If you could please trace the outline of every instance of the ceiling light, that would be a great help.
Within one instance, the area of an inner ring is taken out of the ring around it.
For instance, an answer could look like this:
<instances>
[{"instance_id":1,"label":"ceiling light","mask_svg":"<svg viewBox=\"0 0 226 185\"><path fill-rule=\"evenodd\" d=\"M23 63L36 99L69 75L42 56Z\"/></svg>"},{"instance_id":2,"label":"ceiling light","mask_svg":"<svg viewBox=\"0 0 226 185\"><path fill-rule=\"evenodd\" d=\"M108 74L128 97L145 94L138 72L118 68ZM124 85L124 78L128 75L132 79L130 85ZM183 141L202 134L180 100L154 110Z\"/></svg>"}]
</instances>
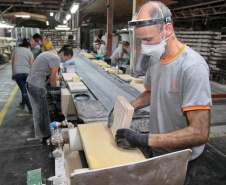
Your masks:
<instances>
[{"instance_id":1,"label":"ceiling light","mask_svg":"<svg viewBox=\"0 0 226 185\"><path fill-rule=\"evenodd\" d=\"M46 21L46 25L48 26L49 25L49 21Z\"/></svg>"},{"instance_id":2,"label":"ceiling light","mask_svg":"<svg viewBox=\"0 0 226 185\"><path fill-rule=\"evenodd\" d=\"M74 2L70 9L71 13L75 13L78 9L79 8L79 4L76 4Z\"/></svg>"},{"instance_id":3,"label":"ceiling light","mask_svg":"<svg viewBox=\"0 0 226 185\"><path fill-rule=\"evenodd\" d=\"M58 25L58 27L67 27L67 25Z\"/></svg>"},{"instance_id":4,"label":"ceiling light","mask_svg":"<svg viewBox=\"0 0 226 185\"><path fill-rule=\"evenodd\" d=\"M33 4L37 5L42 4L42 2L38 2L28 1L24 1L24 4Z\"/></svg>"},{"instance_id":5,"label":"ceiling light","mask_svg":"<svg viewBox=\"0 0 226 185\"><path fill-rule=\"evenodd\" d=\"M70 28L68 27L55 27L56 30L70 30Z\"/></svg>"},{"instance_id":6,"label":"ceiling light","mask_svg":"<svg viewBox=\"0 0 226 185\"><path fill-rule=\"evenodd\" d=\"M63 23L66 24L67 22L67 20L64 20Z\"/></svg>"},{"instance_id":7,"label":"ceiling light","mask_svg":"<svg viewBox=\"0 0 226 185\"><path fill-rule=\"evenodd\" d=\"M52 12L50 12L50 16L53 16L55 14Z\"/></svg>"},{"instance_id":8,"label":"ceiling light","mask_svg":"<svg viewBox=\"0 0 226 185\"><path fill-rule=\"evenodd\" d=\"M5 24L0 23L0 27L3 28L13 28L14 26L13 25Z\"/></svg>"},{"instance_id":9,"label":"ceiling light","mask_svg":"<svg viewBox=\"0 0 226 185\"><path fill-rule=\"evenodd\" d=\"M2 20L2 23L5 23L5 20Z\"/></svg>"},{"instance_id":10,"label":"ceiling light","mask_svg":"<svg viewBox=\"0 0 226 185\"><path fill-rule=\"evenodd\" d=\"M71 15L69 14L66 15L66 20L69 20L71 17Z\"/></svg>"},{"instance_id":11,"label":"ceiling light","mask_svg":"<svg viewBox=\"0 0 226 185\"><path fill-rule=\"evenodd\" d=\"M15 15L15 17L28 18L30 18L30 15Z\"/></svg>"}]
</instances>

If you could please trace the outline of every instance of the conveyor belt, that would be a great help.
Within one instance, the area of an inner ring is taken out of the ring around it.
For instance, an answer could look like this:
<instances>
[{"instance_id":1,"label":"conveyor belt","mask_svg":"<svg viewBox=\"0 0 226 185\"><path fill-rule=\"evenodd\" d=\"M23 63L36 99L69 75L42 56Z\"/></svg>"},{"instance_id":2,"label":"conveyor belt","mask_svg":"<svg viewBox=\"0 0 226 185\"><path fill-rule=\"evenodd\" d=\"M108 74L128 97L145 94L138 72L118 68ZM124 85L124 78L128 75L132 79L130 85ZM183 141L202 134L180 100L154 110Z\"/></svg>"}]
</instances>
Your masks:
<instances>
[{"instance_id":1,"label":"conveyor belt","mask_svg":"<svg viewBox=\"0 0 226 185\"><path fill-rule=\"evenodd\" d=\"M136 99L141 93L132 87L127 84L121 82L115 78L104 71L101 67L94 64L88 59L82 56L75 52L74 53L74 57L70 60L75 60L76 66L76 72L81 78L82 76L83 81L85 84L97 99L103 104L106 109L107 109L109 113L114 106L117 96L123 96L130 102ZM149 112L149 108L148 107L144 109Z\"/></svg>"}]
</instances>

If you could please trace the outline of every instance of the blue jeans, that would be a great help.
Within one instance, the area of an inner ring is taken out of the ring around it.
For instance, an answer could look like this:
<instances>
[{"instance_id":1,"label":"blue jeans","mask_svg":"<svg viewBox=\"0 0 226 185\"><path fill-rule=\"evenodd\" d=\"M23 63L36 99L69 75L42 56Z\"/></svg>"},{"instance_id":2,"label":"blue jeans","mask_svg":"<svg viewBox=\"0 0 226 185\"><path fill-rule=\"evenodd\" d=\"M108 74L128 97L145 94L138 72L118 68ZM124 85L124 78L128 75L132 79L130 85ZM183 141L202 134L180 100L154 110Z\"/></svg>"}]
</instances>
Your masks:
<instances>
[{"instance_id":1,"label":"blue jeans","mask_svg":"<svg viewBox=\"0 0 226 185\"><path fill-rule=\"evenodd\" d=\"M29 110L33 109L31 107L31 106L28 95L26 85L26 81L28 74L29 73L19 73L15 75L14 74L14 78L20 89L22 94L22 102L23 100L26 104Z\"/></svg>"},{"instance_id":2,"label":"blue jeans","mask_svg":"<svg viewBox=\"0 0 226 185\"><path fill-rule=\"evenodd\" d=\"M35 136L39 138L46 137L47 137L50 135L50 131L49 127L50 123L49 115L48 104L46 96L46 90L41 88L38 88L28 83L27 85L29 94L29 97L31 102L33 114L34 128L35 132Z\"/></svg>"}]
</instances>

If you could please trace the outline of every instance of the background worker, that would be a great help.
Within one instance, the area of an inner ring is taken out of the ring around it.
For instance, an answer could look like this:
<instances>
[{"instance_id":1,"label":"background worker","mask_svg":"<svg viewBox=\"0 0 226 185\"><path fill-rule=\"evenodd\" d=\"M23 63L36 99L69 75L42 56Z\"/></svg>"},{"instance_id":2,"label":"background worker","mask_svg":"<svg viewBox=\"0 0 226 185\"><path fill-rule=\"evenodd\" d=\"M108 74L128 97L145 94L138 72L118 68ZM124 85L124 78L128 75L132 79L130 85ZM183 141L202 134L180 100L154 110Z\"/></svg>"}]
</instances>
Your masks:
<instances>
[{"instance_id":1,"label":"background worker","mask_svg":"<svg viewBox=\"0 0 226 185\"><path fill-rule=\"evenodd\" d=\"M61 48L59 52L54 51L50 51L44 52L37 57L34 62L30 71L29 75L27 79L27 83L29 95L33 112L33 117L35 132L35 136L39 138L47 139L50 135L49 125L50 123L48 107L46 96L46 86L45 88L46 80L46 76L48 76L51 72L50 79L50 85L54 87L55 85L56 87L56 76L62 58L66 61L70 60L73 56L73 52L72 48L67 45L66 45Z\"/></svg>"},{"instance_id":2,"label":"background worker","mask_svg":"<svg viewBox=\"0 0 226 185\"><path fill-rule=\"evenodd\" d=\"M34 56L34 60L41 52L42 54L42 46L41 48L42 44L41 42L42 38L41 35L37 33L35 33L30 41L31 45L31 52L32 52Z\"/></svg>"},{"instance_id":3,"label":"background worker","mask_svg":"<svg viewBox=\"0 0 226 185\"><path fill-rule=\"evenodd\" d=\"M124 53L126 53L130 58L130 54L127 51L130 44L128 43L130 42L124 41L123 41L122 45L117 47L116 49L113 53L110 58L111 60L111 66L116 66L117 62L118 64L120 60L126 63L127 64L130 62L127 59L123 58Z\"/></svg>"},{"instance_id":4,"label":"background worker","mask_svg":"<svg viewBox=\"0 0 226 185\"><path fill-rule=\"evenodd\" d=\"M101 42L102 44L106 45L105 41L103 40L102 39L103 34L101 33L99 33L97 37L97 41Z\"/></svg>"},{"instance_id":5,"label":"background worker","mask_svg":"<svg viewBox=\"0 0 226 185\"><path fill-rule=\"evenodd\" d=\"M95 43L98 42L103 44L106 45L105 41L103 40L102 39L103 34L101 33L99 33L96 40L95 39L94 45L93 43L93 48L95 52L99 49L97 47L96 49L96 44Z\"/></svg>"},{"instance_id":6,"label":"background worker","mask_svg":"<svg viewBox=\"0 0 226 185\"><path fill-rule=\"evenodd\" d=\"M47 51L53 50L53 46L51 41L51 37L52 36L48 35L47 34L46 39L43 44L43 50L44 52Z\"/></svg>"},{"instance_id":7,"label":"background worker","mask_svg":"<svg viewBox=\"0 0 226 185\"><path fill-rule=\"evenodd\" d=\"M116 141L118 146L124 148L130 148L150 146L154 156L157 156L188 148L192 149L190 161L198 158L202 153L209 135L210 109L212 105L210 84L209 81L209 69L207 64L203 57L191 48L180 42L174 34L170 11L162 2L150 1L141 7L136 19L130 22L129 25L134 27L136 37L141 40L141 49L143 53L150 56L150 62L145 79L145 85L146 91L130 104L137 110L150 105L150 130L149 134L142 134L129 129L118 129L116 136Z\"/></svg>"},{"instance_id":8,"label":"background worker","mask_svg":"<svg viewBox=\"0 0 226 185\"><path fill-rule=\"evenodd\" d=\"M19 34L17 38L17 46L20 46L22 44L23 40L21 36L21 34Z\"/></svg>"},{"instance_id":9,"label":"background worker","mask_svg":"<svg viewBox=\"0 0 226 185\"><path fill-rule=\"evenodd\" d=\"M107 52L107 47L99 41L95 41L95 44L94 42L96 49L97 47L97 54L92 54L97 58L107 57L108 51Z\"/></svg>"},{"instance_id":10,"label":"background worker","mask_svg":"<svg viewBox=\"0 0 226 185\"><path fill-rule=\"evenodd\" d=\"M12 54L12 80L15 80L19 87L21 91L22 95L22 101L19 105L23 106L26 104L30 114L31 112L32 114L32 110L29 99L26 86L26 81L29 71L30 73L30 68L32 64L34 59L33 54L30 50L31 47L30 42L27 41L27 39L23 39L22 46L23 47L16 47Z\"/></svg>"}]
</instances>

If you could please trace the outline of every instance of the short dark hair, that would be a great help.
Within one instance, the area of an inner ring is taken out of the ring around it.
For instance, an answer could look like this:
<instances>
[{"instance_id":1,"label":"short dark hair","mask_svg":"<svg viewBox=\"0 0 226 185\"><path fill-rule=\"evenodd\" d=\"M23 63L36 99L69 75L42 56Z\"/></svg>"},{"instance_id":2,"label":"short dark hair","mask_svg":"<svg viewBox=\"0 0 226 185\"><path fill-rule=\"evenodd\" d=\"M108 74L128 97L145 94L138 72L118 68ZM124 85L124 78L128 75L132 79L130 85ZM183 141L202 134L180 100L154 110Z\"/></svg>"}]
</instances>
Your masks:
<instances>
[{"instance_id":1,"label":"short dark hair","mask_svg":"<svg viewBox=\"0 0 226 185\"><path fill-rule=\"evenodd\" d=\"M93 42L96 44L102 44L102 41L99 41L98 39Z\"/></svg>"},{"instance_id":2,"label":"short dark hair","mask_svg":"<svg viewBox=\"0 0 226 185\"><path fill-rule=\"evenodd\" d=\"M51 35L47 34L46 37L46 38Z\"/></svg>"},{"instance_id":3,"label":"short dark hair","mask_svg":"<svg viewBox=\"0 0 226 185\"><path fill-rule=\"evenodd\" d=\"M122 45L125 46L129 46L131 44L127 41L123 41Z\"/></svg>"},{"instance_id":4,"label":"short dark hair","mask_svg":"<svg viewBox=\"0 0 226 185\"><path fill-rule=\"evenodd\" d=\"M41 35L37 33L36 32L33 36L34 39L42 39Z\"/></svg>"},{"instance_id":5,"label":"short dark hair","mask_svg":"<svg viewBox=\"0 0 226 185\"><path fill-rule=\"evenodd\" d=\"M64 52L65 57L66 56L70 55L73 56L73 51L71 47L69 46L71 45L64 45L59 51L58 53Z\"/></svg>"},{"instance_id":6,"label":"short dark hair","mask_svg":"<svg viewBox=\"0 0 226 185\"><path fill-rule=\"evenodd\" d=\"M21 45L22 47L26 47L26 48L32 45L30 43L26 38L24 38L22 44Z\"/></svg>"},{"instance_id":7,"label":"short dark hair","mask_svg":"<svg viewBox=\"0 0 226 185\"><path fill-rule=\"evenodd\" d=\"M102 33L99 33L98 36L99 39L101 39L103 35Z\"/></svg>"}]
</instances>

